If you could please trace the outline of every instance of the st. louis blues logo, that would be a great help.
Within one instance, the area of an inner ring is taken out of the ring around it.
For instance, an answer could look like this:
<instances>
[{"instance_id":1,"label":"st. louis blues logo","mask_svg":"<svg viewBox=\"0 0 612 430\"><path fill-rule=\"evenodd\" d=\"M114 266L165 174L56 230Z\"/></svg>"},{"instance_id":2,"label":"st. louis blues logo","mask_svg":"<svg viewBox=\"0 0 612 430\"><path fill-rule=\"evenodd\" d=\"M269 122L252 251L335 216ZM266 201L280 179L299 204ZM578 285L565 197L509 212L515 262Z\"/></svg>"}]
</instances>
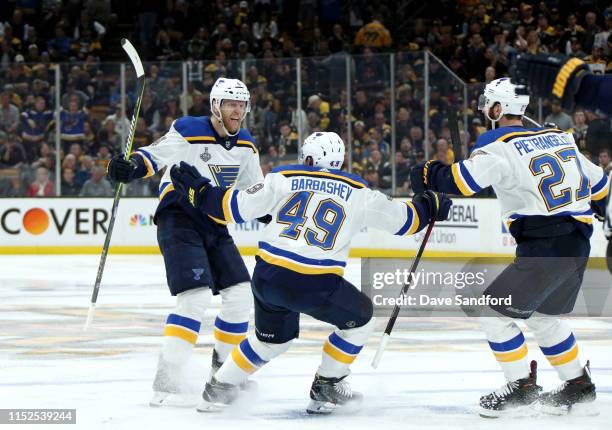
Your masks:
<instances>
[{"instance_id":1,"label":"st. louis blues logo","mask_svg":"<svg viewBox=\"0 0 612 430\"><path fill-rule=\"evenodd\" d=\"M200 157L202 161L207 162L212 158L212 155L208 152L208 148L204 148L204 152L200 154Z\"/></svg>"},{"instance_id":2,"label":"st. louis blues logo","mask_svg":"<svg viewBox=\"0 0 612 430\"><path fill-rule=\"evenodd\" d=\"M228 188L232 186L236 180L238 176L239 170L239 166L235 165L209 165L210 172L215 181L217 185L224 188Z\"/></svg>"}]
</instances>

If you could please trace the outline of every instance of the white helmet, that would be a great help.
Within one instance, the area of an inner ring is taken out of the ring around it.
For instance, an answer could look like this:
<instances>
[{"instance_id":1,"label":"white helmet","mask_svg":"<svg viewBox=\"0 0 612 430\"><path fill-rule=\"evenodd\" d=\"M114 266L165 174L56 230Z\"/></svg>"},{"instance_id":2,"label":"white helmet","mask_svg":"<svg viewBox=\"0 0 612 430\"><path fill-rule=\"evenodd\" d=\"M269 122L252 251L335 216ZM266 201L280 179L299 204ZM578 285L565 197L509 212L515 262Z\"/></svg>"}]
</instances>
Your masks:
<instances>
[{"instance_id":1,"label":"white helmet","mask_svg":"<svg viewBox=\"0 0 612 430\"><path fill-rule=\"evenodd\" d=\"M238 132L231 134L226 128L221 117L220 107L223 100L232 100L243 101L246 103L244 113L240 121L242 122L250 110L250 94L246 85L241 81L237 79L230 79L221 77L217 79L212 88L210 94L210 106L212 115L219 120L223 129L228 136L235 136Z\"/></svg>"},{"instance_id":2,"label":"white helmet","mask_svg":"<svg viewBox=\"0 0 612 430\"><path fill-rule=\"evenodd\" d=\"M492 81L486 85L483 94L479 97L478 108L494 125L504 114L519 115L523 115L529 103L529 95L525 94L518 94L517 91L520 87L511 83L510 78L501 78ZM496 103L500 103L501 107L501 112L499 118L492 118L488 115L490 110Z\"/></svg>"},{"instance_id":3,"label":"white helmet","mask_svg":"<svg viewBox=\"0 0 612 430\"><path fill-rule=\"evenodd\" d=\"M345 151L345 145L339 135L333 132L315 132L306 138L301 148L301 152L299 158L300 163L304 163L307 157L312 157L314 166L330 169L340 169L344 161Z\"/></svg>"}]
</instances>

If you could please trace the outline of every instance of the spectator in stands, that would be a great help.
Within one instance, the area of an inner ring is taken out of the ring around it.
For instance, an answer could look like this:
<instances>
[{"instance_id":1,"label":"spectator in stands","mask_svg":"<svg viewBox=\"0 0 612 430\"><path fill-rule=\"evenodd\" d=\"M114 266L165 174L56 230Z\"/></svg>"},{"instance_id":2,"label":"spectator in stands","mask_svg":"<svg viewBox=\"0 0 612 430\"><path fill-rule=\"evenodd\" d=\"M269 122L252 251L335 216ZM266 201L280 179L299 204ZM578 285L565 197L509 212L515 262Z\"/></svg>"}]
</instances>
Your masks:
<instances>
[{"instance_id":1,"label":"spectator in stands","mask_svg":"<svg viewBox=\"0 0 612 430\"><path fill-rule=\"evenodd\" d=\"M278 146L281 157L286 155L290 156L294 159L297 159L298 145L298 137L296 132L291 129L291 127L287 121L284 121L279 124L280 130L280 135L277 141Z\"/></svg>"},{"instance_id":2,"label":"spectator in stands","mask_svg":"<svg viewBox=\"0 0 612 430\"><path fill-rule=\"evenodd\" d=\"M122 152L122 138L120 134L116 132L115 124L114 120L107 118L103 125L98 132L98 141L100 146L104 146L108 147L109 151L114 155L118 154Z\"/></svg>"},{"instance_id":3,"label":"spectator in stands","mask_svg":"<svg viewBox=\"0 0 612 430\"><path fill-rule=\"evenodd\" d=\"M204 96L201 92L196 92L193 96L193 102L192 106L188 110L188 115L193 116L203 116L207 115L208 111L208 107L205 102Z\"/></svg>"},{"instance_id":4,"label":"spectator in stands","mask_svg":"<svg viewBox=\"0 0 612 430\"><path fill-rule=\"evenodd\" d=\"M38 154L40 145L45 138L48 132L54 124L53 116L53 112L47 109L44 97L40 96L35 98L34 108L25 110L21 115L21 138L24 144L26 151L27 157L30 162L34 160L36 154Z\"/></svg>"},{"instance_id":5,"label":"spectator in stands","mask_svg":"<svg viewBox=\"0 0 612 430\"><path fill-rule=\"evenodd\" d=\"M135 150L141 147L150 145L153 141L152 134L147 127L146 122L144 118L140 117L136 124L136 128L134 134L133 146L132 150Z\"/></svg>"},{"instance_id":6,"label":"spectator in stands","mask_svg":"<svg viewBox=\"0 0 612 430\"><path fill-rule=\"evenodd\" d=\"M49 40L47 44L47 48L50 56L53 61L67 61L71 52L71 39L67 37L64 29L61 25L57 25L54 32L55 37Z\"/></svg>"},{"instance_id":7,"label":"spectator in stands","mask_svg":"<svg viewBox=\"0 0 612 430\"><path fill-rule=\"evenodd\" d=\"M397 151L395 156L396 170L396 189L394 190L394 194L406 194L410 191L409 184L409 176L410 170L412 166L409 159L405 158L402 151Z\"/></svg>"},{"instance_id":8,"label":"spectator in stands","mask_svg":"<svg viewBox=\"0 0 612 430\"><path fill-rule=\"evenodd\" d=\"M6 133L15 133L19 124L19 111L17 107L10 102L9 97L9 91L3 91L0 95L0 131L4 131Z\"/></svg>"},{"instance_id":9,"label":"spectator in stands","mask_svg":"<svg viewBox=\"0 0 612 430\"><path fill-rule=\"evenodd\" d=\"M77 143L82 144L85 133L85 123L87 120L87 115L83 109L79 109L77 100L71 100L69 103L69 108L67 111L62 109L60 113L60 134L64 151L67 152L68 147L73 143Z\"/></svg>"},{"instance_id":10,"label":"spectator in stands","mask_svg":"<svg viewBox=\"0 0 612 430\"><path fill-rule=\"evenodd\" d=\"M392 43L392 37L390 31L383 25L383 18L381 14L375 14L373 20L369 23L360 28L355 37L354 44L356 46L364 46L378 48L389 48Z\"/></svg>"},{"instance_id":11,"label":"spectator in stands","mask_svg":"<svg viewBox=\"0 0 612 430\"><path fill-rule=\"evenodd\" d=\"M445 165L449 165L453 164L454 160L454 154L452 150L448 141L444 137L437 140L435 147L435 152L432 158L445 164Z\"/></svg>"},{"instance_id":12,"label":"spectator in stands","mask_svg":"<svg viewBox=\"0 0 612 430\"><path fill-rule=\"evenodd\" d=\"M559 129L564 131L570 129L574 126L573 122L572 117L563 111L560 101L554 100L551 104L551 113L545 118L545 122L553 123L556 124Z\"/></svg>"},{"instance_id":13,"label":"spectator in stands","mask_svg":"<svg viewBox=\"0 0 612 430\"><path fill-rule=\"evenodd\" d=\"M15 136L7 136L5 132L0 132L0 167L4 168L11 167L18 167L23 163L27 162L26 153L23 147L23 145L16 140Z\"/></svg>"},{"instance_id":14,"label":"spectator in stands","mask_svg":"<svg viewBox=\"0 0 612 430\"><path fill-rule=\"evenodd\" d=\"M75 181L75 171L71 168L62 168L61 195L69 197L78 196L80 192L80 188L79 184Z\"/></svg>"},{"instance_id":15,"label":"spectator in stands","mask_svg":"<svg viewBox=\"0 0 612 430\"><path fill-rule=\"evenodd\" d=\"M381 92L386 85L387 75L387 68L379 56L375 56L371 48L366 46L363 50L363 56L357 57L356 60L356 77L359 89L368 91Z\"/></svg>"},{"instance_id":16,"label":"spectator in stands","mask_svg":"<svg viewBox=\"0 0 612 430\"><path fill-rule=\"evenodd\" d=\"M575 141L579 149L586 149L586 138L588 127L586 123L586 117L585 112L581 110L577 110L574 114L574 126L572 130L571 130Z\"/></svg>"},{"instance_id":17,"label":"spectator in stands","mask_svg":"<svg viewBox=\"0 0 612 430\"><path fill-rule=\"evenodd\" d=\"M610 151L610 149L606 148L599 150L598 159L598 165L607 172L609 172L612 167L612 159Z\"/></svg>"},{"instance_id":18,"label":"spectator in stands","mask_svg":"<svg viewBox=\"0 0 612 430\"><path fill-rule=\"evenodd\" d=\"M112 197L113 191L109 181L105 179L105 169L100 166L93 166L91 172L91 178L85 182L80 192L80 197Z\"/></svg>"},{"instance_id":19,"label":"spectator in stands","mask_svg":"<svg viewBox=\"0 0 612 430\"><path fill-rule=\"evenodd\" d=\"M45 167L37 167L35 175L35 179L28 188L27 193L28 197L49 197L55 195L55 189L53 184L50 179L50 174L49 170Z\"/></svg>"}]
</instances>

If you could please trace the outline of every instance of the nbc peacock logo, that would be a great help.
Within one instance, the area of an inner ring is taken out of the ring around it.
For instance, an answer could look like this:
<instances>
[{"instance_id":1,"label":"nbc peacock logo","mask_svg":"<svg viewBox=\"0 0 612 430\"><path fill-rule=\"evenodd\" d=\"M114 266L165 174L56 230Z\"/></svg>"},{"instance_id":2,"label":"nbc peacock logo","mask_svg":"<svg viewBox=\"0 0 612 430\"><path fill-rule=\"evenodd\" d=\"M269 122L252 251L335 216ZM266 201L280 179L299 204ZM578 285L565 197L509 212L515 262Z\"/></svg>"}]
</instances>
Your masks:
<instances>
[{"instance_id":1,"label":"nbc peacock logo","mask_svg":"<svg viewBox=\"0 0 612 430\"><path fill-rule=\"evenodd\" d=\"M142 214L133 214L130 218L129 225L132 227L144 227L153 225L153 217L152 215L148 216L148 217Z\"/></svg>"}]
</instances>

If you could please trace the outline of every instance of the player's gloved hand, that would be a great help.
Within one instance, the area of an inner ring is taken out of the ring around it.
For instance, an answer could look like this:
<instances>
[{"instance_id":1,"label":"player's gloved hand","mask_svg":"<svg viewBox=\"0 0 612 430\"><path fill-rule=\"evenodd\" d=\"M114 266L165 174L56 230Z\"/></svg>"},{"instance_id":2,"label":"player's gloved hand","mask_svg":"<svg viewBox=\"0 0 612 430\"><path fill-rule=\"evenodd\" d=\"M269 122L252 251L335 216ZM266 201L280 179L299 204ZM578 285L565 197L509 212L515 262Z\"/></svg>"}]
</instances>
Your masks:
<instances>
[{"instance_id":1,"label":"player's gloved hand","mask_svg":"<svg viewBox=\"0 0 612 430\"><path fill-rule=\"evenodd\" d=\"M183 161L182 160L179 166L175 165L171 168L170 174L175 190L186 197L190 204L194 207L198 207L203 194L210 183L210 179L202 176L195 167Z\"/></svg>"},{"instance_id":2,"label":"player's gloved hand","mask_svg":"<svg viewBox=\"0 0 612 430\"><path fill-rule=\"evenodd\" d=\"M422 193L419 193L414 196L412 201L414 205L425 209L428 216L428 223L435 221L443 221L447 219L452 205L452 200L443 193L437 193L429 190Z\"/></svg>"},{"instance_id":3,"label":"player's gloved hand","mask_svg":"<svg viewBox=\"0 0 612 430\"><path fill-rule=\"evenodd\" d=\"M135 177L137 166L136 162L130 159L126 160L125 161L123 153L114 157L110 160L107 166L107 176L113 181L117 181L123 183L128 183L132 181Z\"/></svg>"},{"instance_id":4,"label":"player's gloved hand","mask_svg":"<svg viewBox=\"0 0 612 430\"><path fill-rule=\"evenodd\" d=\"M574 96L578 91L583 77L592 73L587 64L582 60L561 55L543 54L524 54L518 58L515 72L513 78L513 83L526 86L529 90L529 94L539 97L552 98L559 100L565 109L571 110L574 105Z\"/></svg>"},{"instance_id":5,"label":"player's gloved hand","mask_svg":"<svg viewBox=\"0 0 612 430\"><path fill-rule=\"evenodd\" d=\"M412 189L415 194L424 192L425 190L430 189L435 190L435 184L432 184L431 179L432 175L440 168L445 166L442 162L434 160L427 160L429 161L421 162L413 167L410 172L410 177Z\"/></svg>"}]
</instances>

